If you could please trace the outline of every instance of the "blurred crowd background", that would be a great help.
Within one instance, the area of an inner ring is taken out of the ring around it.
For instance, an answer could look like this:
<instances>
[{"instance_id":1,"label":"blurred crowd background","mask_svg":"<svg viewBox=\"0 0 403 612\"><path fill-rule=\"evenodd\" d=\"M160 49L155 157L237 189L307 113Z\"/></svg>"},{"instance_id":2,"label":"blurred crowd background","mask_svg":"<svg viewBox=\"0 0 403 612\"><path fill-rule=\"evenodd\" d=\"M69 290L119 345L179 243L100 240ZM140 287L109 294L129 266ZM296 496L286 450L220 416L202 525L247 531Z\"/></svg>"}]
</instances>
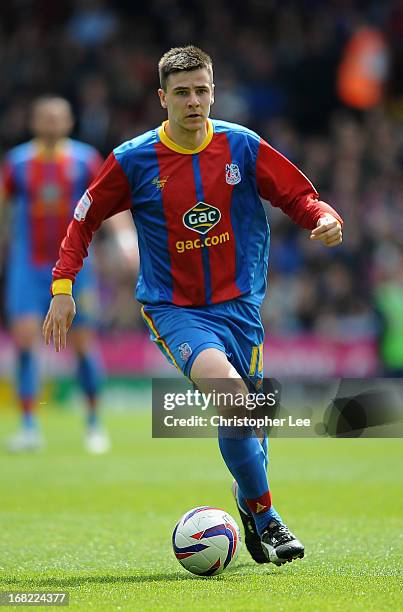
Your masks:
<instances>
[{"instance_id":1,"label":"blurred crowd background","mask_svg":"<svg viewBox=\"0 0 403 612\"><path fill-rule=\"evenodd\" d=\"M381 339L389 331L401 349L401 371L403 362L403 1L309 0L150 0L141 3L124 0L11 0L0 5L0 63L2 67L2 86L0 92L0 154L28 138L27 115L30 102L43 93L57 93L71 101L76 117L74 136L97 147L105 157L115 145L158 125L164 117L156 95L158 85L156 64L169 47L192 43L204 48L214 59L216 100L211 116L243 124L255 130L302 169L317 187L322 198L340 211L345 220L344 246L335 250L322 248L278 211L268 206L272 237L269 289L262 311L268 334L289 336L304 333L318 334L334 340ZM134 280L114 254L115 247L107 233L101 231L95 243L100 283L100 328L102 333L143 329L138 306L132 299ZM395 349L392 361L383 353L384 366L399 370Z\"/></svg>"}]
</instances>

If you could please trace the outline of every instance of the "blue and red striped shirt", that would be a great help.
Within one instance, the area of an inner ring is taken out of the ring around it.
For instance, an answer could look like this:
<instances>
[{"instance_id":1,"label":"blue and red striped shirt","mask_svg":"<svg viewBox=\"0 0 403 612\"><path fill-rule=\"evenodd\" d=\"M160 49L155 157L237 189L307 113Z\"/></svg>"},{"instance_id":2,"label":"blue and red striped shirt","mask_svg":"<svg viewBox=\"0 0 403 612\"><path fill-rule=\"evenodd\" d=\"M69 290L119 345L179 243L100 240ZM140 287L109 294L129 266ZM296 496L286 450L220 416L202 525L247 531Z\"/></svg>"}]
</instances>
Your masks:
<instances>
[{"instance_id":1,"label":"blue and red striped shirt","mask_svg":"<svg viewBox=\"0 0 403 612\"><path fill-rule=\"evenodd\" d=\"M109 156L99 174L77 205L75 215L60 249L60 257L53 271L53 279L69 278L73 281L81 267L93 234L104 219L130 208L137 229L140 254L140 271L136 294L139 301L146 304L173 304L179 306L199 306L227 301L242 296L258 304L265 294L270 232L261 198L269 200L273 206L280 207L295 223L312 230L323 213L330 213L342 222L338 214L328 205L319 201L318 194L311 183L295 166L252 131L244 127L217 120L208 120L207 138L198 149L192 151L182 148L169 139L163 125L117 147Z\"/></svg>"},{"instance_id":2,"label":"blue and red striped shirt","mask_svg":"<svg viewBox=\"0 0 403 612\"><path fill-rule=\"evenodd\" d=\"M2 171L2 180L3 196L13 200L13 218L11 234L11 260L17 265L22 262L35 266L53 265L59 251L61 241L65 235L78 199L89 184L97 175L102 164L102 158L95 149L83 143L69 139L63 139L57 146L50 158L39 141L34 140L15 147L6 156Z\"/></svg>"}]
</instances>

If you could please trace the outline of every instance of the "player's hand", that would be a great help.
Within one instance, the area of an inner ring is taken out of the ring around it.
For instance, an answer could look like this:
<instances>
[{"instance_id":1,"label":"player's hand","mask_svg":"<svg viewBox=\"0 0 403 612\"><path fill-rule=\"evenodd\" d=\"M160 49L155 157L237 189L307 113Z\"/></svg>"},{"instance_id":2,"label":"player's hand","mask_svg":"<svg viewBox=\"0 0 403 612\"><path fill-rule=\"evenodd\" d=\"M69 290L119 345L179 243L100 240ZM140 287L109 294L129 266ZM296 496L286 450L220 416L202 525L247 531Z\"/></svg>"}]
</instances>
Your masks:
<instances>
[{"instance_id":1,"label":"player's hand","mask_svg":"<svg viewBox=\"0 0 403 612\"><path fill-rule=\"evenodd\" d=\"M51 338L53 335L53 341L56 352L58 352L66 347L66 341L67 333L70 328L76 313L75 303L72 296L63 294L58 294L53 297L43 325L43 334L46 345L50 344Z\"/></svg>"},{"instance_id":2,"label":"player's hand","mask_svg":"<svg viewBox=\"0 0 403 612\"><path fill-rule=\"evenodd\" d=\"M336 218L329 214L325 214L318 220L316 228L311 233L310 240L320 240L325 246L332 247L341 244L342 240L342 228L340 222Z\"/></svg>"}]
</instances>

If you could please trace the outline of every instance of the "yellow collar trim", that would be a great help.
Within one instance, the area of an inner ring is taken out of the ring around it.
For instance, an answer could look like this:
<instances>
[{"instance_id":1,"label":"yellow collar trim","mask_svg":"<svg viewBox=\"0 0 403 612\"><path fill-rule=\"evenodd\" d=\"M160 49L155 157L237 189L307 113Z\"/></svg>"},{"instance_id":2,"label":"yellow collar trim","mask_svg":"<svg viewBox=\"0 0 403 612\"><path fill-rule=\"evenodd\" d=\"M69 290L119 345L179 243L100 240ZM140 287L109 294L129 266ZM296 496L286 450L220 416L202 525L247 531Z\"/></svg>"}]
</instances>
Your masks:
<instances>
[{"instance_id":1,"label":"yellow collar trim","mask_svg":"<svg viewBox=\"0 0 403 612\"><path fill-rule=\"evenodd\" d=\"M168 125L168 121L164 121L158 130L158 134L161 142L166 146L172 150L178 153L185 154L196 154L200 152L206 148L210 143L213 137L214 133L212 121L209 119L207 119L207 133L205 138L201 145L195 149L187 149L177 144L169 138L166 132L166 126Z\"/></svg>"},{"instance_id":2,"label":"yellow collar trim","mask_svg":"<svg viewBox=\"0 0 403 612\"><path fill-rule=\"evenodd\" d=\"M68 138L62 138L57 142L55 147L52 149L47 148L43 142L39 139L33 139L37 157L41 159L53 160L61 157L67 152L70 145L70 142Z\"/></svg>"}]
</instances>

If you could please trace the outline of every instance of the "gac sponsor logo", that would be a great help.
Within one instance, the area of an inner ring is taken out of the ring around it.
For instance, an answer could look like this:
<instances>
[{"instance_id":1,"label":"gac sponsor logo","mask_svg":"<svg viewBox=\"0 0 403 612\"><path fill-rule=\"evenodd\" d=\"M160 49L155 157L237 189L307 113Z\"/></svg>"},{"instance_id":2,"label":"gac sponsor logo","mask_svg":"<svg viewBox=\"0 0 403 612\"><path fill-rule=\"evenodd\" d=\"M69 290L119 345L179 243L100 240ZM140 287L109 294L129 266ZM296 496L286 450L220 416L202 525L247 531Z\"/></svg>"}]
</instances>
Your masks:
<instances>
[{"instance_id":1,"label":"gac sponsor logo","mask_svg":"<svg viewBox=\"0 0 403 612\"><path fill-rule=\"evenodd\" d=\"M219 209L206 203L200 201L183 215L183 224L188 228L203 235L210 231L221 219L221 213Z\"/></svg>"},{"instance_id":2,"label":"gac sponsor logo","mask_svg":"<svg viewBox=\"0 0 403 612\"><path fill-rule=\"evenodd\" d=\"M178 253L183 253L186 251L208 247L216 246L224 243L230 241L229 231L221 234L207 237L205 239L201 238L196 238L195 240L177 241L176 244L176 248Z\"/></svg>"}]
</instances>

